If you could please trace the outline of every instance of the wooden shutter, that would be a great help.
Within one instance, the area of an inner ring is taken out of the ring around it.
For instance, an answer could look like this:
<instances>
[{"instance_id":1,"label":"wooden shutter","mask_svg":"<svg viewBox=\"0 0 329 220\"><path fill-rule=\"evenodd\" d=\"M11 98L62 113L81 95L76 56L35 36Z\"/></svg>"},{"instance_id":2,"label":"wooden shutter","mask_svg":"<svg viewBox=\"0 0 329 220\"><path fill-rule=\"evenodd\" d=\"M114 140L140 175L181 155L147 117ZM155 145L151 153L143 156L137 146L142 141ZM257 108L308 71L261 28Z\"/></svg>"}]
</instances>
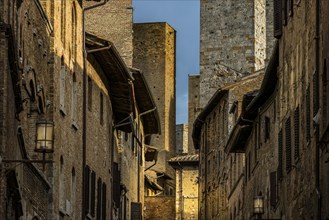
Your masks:
<instances>
[{"instance_id":1,"label":"wooden shutter","mask_svg":"<svg viewBox=\"0 0 329 220\"><path fill-rule=\"evenodd\" d=\"M282 177L282 144L283 146L282 139L282 131L281 129L278 135L278 172L277 170L278 179L281 179Z\"/></svg>"},{"instance_id":2,"label":"wooden shutter","mask_svg":"<svg viewBox=\"0 0 329 220\"><path fill-rule=\"evenodd\" d=\"M107 203L106 196L107 192L106 194L107 189L106 191L106 185L107 184L103 183L102 188L102 220L106 220L106 212L107 208L106 207Z\"/></svg>"},{"instance_id":3,"label":"wooden shutter","mask_svg":"<svg viewBox=\"0 0 329 220\"><path fill-rule=\"evenodd\" d=\"M95 183L96 179L95 181L96 176L94 171L92 171L91 174L91 182L90 189L91 193L90 194L91 196L90 213L93 218L95 215Z\"/></svg>"},{"instance_id":4,"label":"wooden shutter","mask_svg":"<svg viewBox=\"0 0 329 220\"><path fill-rule=\"evenodd\" d=\"M97 214L96 219L99 220L103 220L101 219L102 209L102 181L99 177L98 179L97 184Z\"/></svg>"},{"instance_id":5,"label":"wooden shutter","mask_svg":"<svg viewBox=\"0 0 329 220\"><path fill-rule=\"evenodd\" d=\"M120 175L119 168L117 163L113 163L113 199L116 206L118 209L120 206Z\"/></svg>"},{"instance_id":6,"label":"wooden shutter","mask_svg":"<svg viewBox=\"0 0 329 220\"><path fill-rule=\"evenodd\" d=\"M275 171L270 173L270 203L271 207L276 207L278 198L277 197L277 190L278 192L277 187L278 189L277 184L277 171L276 173Z\"/></svg>"},{"instance_id":7,"label":"wooden shutter","mask_svg":"<svg viewBox=\"0 0 329 220\"><path fill-rule=\"evenodd\" d=\"M295 110L294 115L294 161L298 160L299 156L299 108L298 106Z\"/></svg>"},{"instance_id":8,"label":"wooden shutter","mask_svg":"<svg viewBox=\"0 0 329 220\"><path fill-rule=\"evenodd\" d=\"M280 38L282 34L282 0L274 0L274 37L276 38Z\"/></svg>"},{"instance_id":9,"label":"wooden shutter","mask_svg":"<svg viewBox=\"0 0 329 220\"><path fill-rule=\"evenodd\" d=\"M90 182L90 170L89 166L86 166L85 169L85 206L86 214L88 214L90 207L89 202L90 196L89 198Z\"/></svg>"},{"instance_id":10,"label":"wooden shutter","mask_svg":"<svg viewBox=\"0 0 329 220\"><path fill-rule=\"evenodd\" d=\"M292 164L291 157L291 121L290 117L286 120L285 127L285 134L286 140L285 138L286 150L286 170L288 173L291 169Z\"/></svg>"}]
</instances>

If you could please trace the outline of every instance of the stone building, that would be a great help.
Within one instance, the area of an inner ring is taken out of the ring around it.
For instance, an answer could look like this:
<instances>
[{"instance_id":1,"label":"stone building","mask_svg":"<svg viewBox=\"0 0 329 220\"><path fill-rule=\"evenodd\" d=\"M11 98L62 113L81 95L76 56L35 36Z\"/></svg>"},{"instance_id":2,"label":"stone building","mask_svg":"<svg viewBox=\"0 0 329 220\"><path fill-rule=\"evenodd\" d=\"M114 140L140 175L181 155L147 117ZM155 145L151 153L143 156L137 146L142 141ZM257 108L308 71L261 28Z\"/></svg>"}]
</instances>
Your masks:
<instances>
[{"instance_id":1,"label":"stone building","mask_svg":"<svg viewBox=\"0 0 329 220\"><path fill-rule=\"evenodd\" d=\"M240 154L225 154L225 147L230 133L237 120L239 115L246 105L243 101L243 97L246 92L254 92L259 86L263 77L262 70L243 78L240 81L219 89L200 113L194 122L192 135L195 148L199 150L200 157L199 160L199 219L228 219L231 207L236 204L241 204L242 197L234 192L242 190L241 177L243 173L244 155Z\"/></svg>"},{"instance_id":2,"label":"stone building","mask_svg":"<svg viewBox=\"0 0 329 220\"><path fill-rule=\"evenodd\" d=\"M197 154L192 155L186 155L174 157L169 160L169 164L175 168L176 172L176 208L175 219L179 220L183 219L187 219L194 220L198 219L198 177L199 179L198 170L198 165L199 159Z\"/></svg>"},{"instance_id":3,"label":"stone building","mask_svg":"<svg viewBox=\"0 0 329 220\"><path fill-rule=\"evenodd\" d=\"M154 147L158 150L158 154L156 164L151 163L147 163L146 167L153 166L145 173L149 176L164 189L163 195L174 195L175 187L175 171L169 166L167 161L175 155L175 135L176 126L175 113L176 100L175 97L175 76L176 72L175 59L176 42L175 31L171 26L166 23L142 23L133 25L134 36L133 43L134 48L133 59L133 66L139 69L143 72L147 82L150 86L150 90L153 95L159 114L161 131L161 135L156 135L150 139L150 145Z\"/></svg>"},{"instance_id":4,"label":"stone building","mask_svg":"<svg viewBox=\"0 0 329 220\"><path fill-rule=\"evenodd\" d=\"M82 1L36 1L1 1L0 6L1 48L0 52L1 90L0 108L1 132L1 161L0 216L10 219L101 219L126 218L141 219L143 214L144 190L145 145L144 141L153 134L159 132L158 117L153 99L140 72L129 69L112 42L103 39L92 34L86 34L85 42L83 38L82 6ZM53 141L54 151L43 155L35 151L35 140L38 123L45 120L54 124ZM134 144L121 146L120 142L121 134L127 134ZM132 164L131 168L123 165L128 158ZM35 162L46 161L53 162L43 166ZM82 51L86 46L87 56L84 60Z\"/></svg>"},{"instance_id":5,"label":"stone building","mask_svg":"<svg viewBox=\"0 0 329 220\"><path fill-rule=\"evenodd\" d=\"M132 67L133 51L133 13L132 0L109 0L106 4L102 6L86 12L86 25L87 31L103 38L109 40L115 44L121 56L127 65L128 67ZM89 6L94 5L97 1L84 0L85 6Z\"/></svg>"},{"instance_id":6,"label":"stone building","mask_svg":"<svg viewBox=\"0 0 329 220\"><path fill-rule=\"evenodd\" d=\"M238 80L242 77L250 74L265 67L265 63L269 58L270 52L273 45L272 24L273 4L273 0L251 0L237 3L230 0L220 1L213 1L201 0L200 3L200 95L200 107L204 107L218 88Z\"/></svg>"},{"instance_id":7,"label":"stone building","mask_svg":"<svg viewBox=\"0 0 329 220\"><path fill-rule=\"evenodd\" d=\"M186 124L180 124L176 125L176 154L181 155L181 154L185 154L189 153L188 144L188 125Z\"/></svg>"},{"instance_id":8,"label":"stone building","mask_svg":"<svg viewBox=\"0 0 329 220\"><path fill-rule=\"evenodd\" d=\"M251 100L242 113L236 123L233 129L225 149L226 153L244 154L245 158L243 165L243 174L241 179L242 189L235 190L235 194L238 194L242 198L238 205L234 204L230 209L230 219L250 219L257 218L253 211L253 199L259 196L265 196L264 207L264 216L268 219L281 219L280 214L281 210L278 206L277 186L277 160L278 152L272 147L277 145L276 135L278 132L276 126L276 106L274 101L276 93L278 57L278 48L276 48L265 72L261 87L257 94L250 96Z\"/></svg>"}]
</instances>

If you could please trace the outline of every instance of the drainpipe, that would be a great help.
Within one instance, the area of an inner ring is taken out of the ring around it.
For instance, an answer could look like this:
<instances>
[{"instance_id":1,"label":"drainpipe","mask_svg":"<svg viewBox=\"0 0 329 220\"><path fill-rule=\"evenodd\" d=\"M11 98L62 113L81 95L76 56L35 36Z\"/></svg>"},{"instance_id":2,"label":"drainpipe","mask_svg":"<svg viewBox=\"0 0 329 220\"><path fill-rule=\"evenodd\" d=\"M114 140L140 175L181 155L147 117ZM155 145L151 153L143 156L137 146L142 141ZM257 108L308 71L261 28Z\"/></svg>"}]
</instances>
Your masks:
<instances>
[{"instance_id":1,"label":"drainpipe","mask_svg":"<svg viewBox=\"0 0 329 220\"><path fill-rule=\"evenodd\" d=\"M316 32L315 41L316 45L315 58L315 79L316 81L314 86L316 86L315 90L316 94L315 93L316 100L314 100L316 103L316 110L319 111L319 96L320 98L319 91L319 77L320 49L320 0L316 0ZM316 127L316 136L316 162L315 166L316 172L316 182L317 202L317 220L321 220L322 202L320 184L320 156L319 129L319 124L317 124Z\"/></svg>"},{"instance_id":2,"label":"drainpipe","mask_svg":"<svg viewBox=\"0 0 329 220\"><path fill-rule=\"evenodd\" d=\"M82 140L82 144L83 142L82 151L82 202L81 207L82 209L82 213L81 211L82 218L80 219L85 219L86 217L85 200L86 195L85 194L86 189L85 186L85 179L86 173L85 174L86 159L87 137L87 119L86 121L87 108L86 104L87 102L86 98L87 92L86 94L87 87L86 89L87 77L86 63L87 61L87 52L85 42L86 44L85 19L85 13L89 10L102 6L106 4L108 0L104 0L104 2L87 7L82 9L82 39L83 39L82 43L83 49L83 113ZM110 209L112 212L112 202L110 202Z\"/></svg>"}]
</instances>

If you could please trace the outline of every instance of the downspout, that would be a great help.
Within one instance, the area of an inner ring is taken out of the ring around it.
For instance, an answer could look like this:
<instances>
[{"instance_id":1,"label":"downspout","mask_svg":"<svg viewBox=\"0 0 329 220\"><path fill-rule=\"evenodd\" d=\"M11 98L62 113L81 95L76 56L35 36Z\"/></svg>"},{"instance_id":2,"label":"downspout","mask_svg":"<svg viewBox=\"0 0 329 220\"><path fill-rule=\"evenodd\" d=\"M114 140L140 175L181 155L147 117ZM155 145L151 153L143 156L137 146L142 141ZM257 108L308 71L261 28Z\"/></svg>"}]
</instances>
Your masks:
<instances>
[{"instance_id":1,"label":"downspout","mask_svg":"<svg viewBox=\"0 0 329 220\"><path fill-rule=\"evenodd\" d=\"M138 171L137 169L138 177L137 185L138 193L138 202L140 202L140 174L141 170L140 172L140 156L139 154L138 157L138 166L137 164ZM140 115L139 113L138 120L138 131L140 128L140 120L141 116L145 115L154 111L158 108L155 107L154 108L144 112L143 111ZM140 150L141 148L141 150L140 154L141 154L143 153L142 146L143 148L142 144L139 148ZM137 138L138 140L138 137ZM145 170L144 171L145 173Z\"/></svg>"},{"instance_id":2,"label":"downspout","mask_svg":"<svg viewBox=\"0 0 329 220\"><path fill-rule=\"evenodd\" d=\"M87 136L87 120L86 120L87 109L86 102L87 104L86 96L87 92L86 94L87 87L86 89L87 77L86 63L87 61L87 52L85 43L86 43L85 21L85 12L94 8L102 6L106 4L108 0L104 0L104 2L90 6L91 7L82 8L82 31L83 61L83 106L82 137L82 145L83 143L82 150L82 201L81 206L82 210L81 214L82 218L80 219L85 219L86 217L85 200L86 195L85 192L86 191L85 184L85 178L86 174L85 172L86 160ZM112 210L112 200L110 203L110 210Z\"/></svg>"},{"instance_id":3,"label":"downspout","mask_svg":"<svg viewBox=\"0 0 329 220\"><path fill-rule=\"evenodd\" d=\"M316 32L315 41L316 45L315 58L315 79L316 81L314 86L316 86L315 90L316 94L315 93L316 110L319 111L319 96L320 98L319 91L319 77L320 49L320 0L316 0ZM321 220L322 202L320 184L320 157L319 130L319 124L316 124L316 131L315 135L316 141L315 140L316 145L315 150L316 148L316 162L315 166L316 172L316 187L317 197L317 220Z\"/></svg>"}]
</instances>

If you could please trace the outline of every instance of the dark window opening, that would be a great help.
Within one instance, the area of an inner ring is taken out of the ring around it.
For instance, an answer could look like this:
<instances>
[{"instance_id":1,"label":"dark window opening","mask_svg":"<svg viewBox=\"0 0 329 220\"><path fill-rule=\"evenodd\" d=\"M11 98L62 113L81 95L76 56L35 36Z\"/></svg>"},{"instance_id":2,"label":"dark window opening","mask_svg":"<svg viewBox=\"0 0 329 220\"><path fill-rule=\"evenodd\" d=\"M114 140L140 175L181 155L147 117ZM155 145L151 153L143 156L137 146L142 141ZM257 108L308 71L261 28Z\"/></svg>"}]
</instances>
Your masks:
<instances>
[{"instance_id":1,"label":"dark window opening","mask_svg":"<svg viewBox=\"0 0 329 220\"><path fill-rule=\"evenodd\" d=\"M104 103L103 99L103 95L104 94L100 93L100 124L103 125L104 123L104 117L103 113L104 109L103 110L104 106L103 101Z\"/></svg>"},{"instance_id":2,"label":"dark window opening","mask_svg":"<svg viewBox=\"0 0 329 220\"><path fill-rule=\"evenodd\" d=\"M285 127L285 136L286 152L286 171L288 172L290 171L292 166L291 155L291 122L290 117L286 120Z\"/></svg>"},{"instance_id":3,"label":"dark window opening","mask_svg":"<svg viewBox=\"0 0 329 220\"><path fill-rule=\"evenodd\" d=\"M298 106L295 110L294 115L294 160L297 161L299 157L299 108Z\"/></svg>"}]
</instances>

